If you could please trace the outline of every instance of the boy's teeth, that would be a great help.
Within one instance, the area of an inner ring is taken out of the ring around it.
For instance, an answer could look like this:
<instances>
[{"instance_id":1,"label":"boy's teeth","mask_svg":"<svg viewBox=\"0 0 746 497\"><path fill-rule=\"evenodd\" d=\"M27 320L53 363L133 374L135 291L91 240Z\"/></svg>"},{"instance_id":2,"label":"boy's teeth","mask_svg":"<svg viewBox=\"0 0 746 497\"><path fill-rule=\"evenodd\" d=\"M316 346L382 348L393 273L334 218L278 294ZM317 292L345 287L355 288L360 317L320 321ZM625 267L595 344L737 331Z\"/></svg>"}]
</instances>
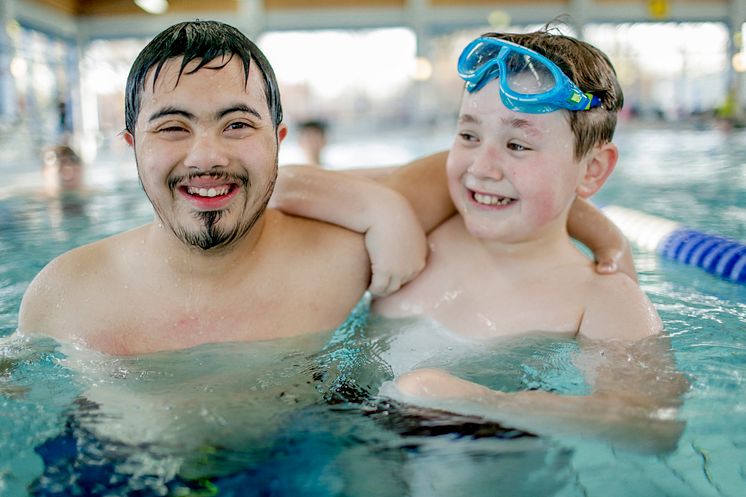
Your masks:
<instances>
[{"instance_id":1,"label":"boy's teeth","mask_svg":"<svg viewBox=\"0 0 746 497\"><path fill-rule=\"evenodd\" d=\"M506 205L512 202L512 199L507 197L502 197L494 195L490 195L478 193L474 193L474 199L479 203L485 205Z\"/></svg>"},{"instance_id":2,"label":"boy's teeth","mask_svg":"<svg viewBox=\"0 0 746 497\"><path fill-rule=\"evenodd\" d=\"M197 195L203 197L214 197L220 195L224 195L228 193L228 187L210 188L202 188L188 187L188 193L193 195Z\"/></svg>"}]
</instances>

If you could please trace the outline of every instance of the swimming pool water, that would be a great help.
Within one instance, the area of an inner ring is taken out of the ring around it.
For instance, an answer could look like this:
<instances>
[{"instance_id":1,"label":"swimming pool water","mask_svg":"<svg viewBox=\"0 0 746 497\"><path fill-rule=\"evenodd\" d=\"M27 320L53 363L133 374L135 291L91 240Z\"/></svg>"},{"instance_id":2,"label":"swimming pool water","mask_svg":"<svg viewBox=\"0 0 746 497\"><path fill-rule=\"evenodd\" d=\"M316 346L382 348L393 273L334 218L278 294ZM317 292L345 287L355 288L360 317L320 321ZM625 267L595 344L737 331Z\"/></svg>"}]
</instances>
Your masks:
<instances>
[{"instance_id":1,"label":"swimming pool water","mask_svg":"<svg viewBox=\"0 0 746 497\"><path fill-rule=\"evenodd\" d=\"M61 346L50 339L13 337L19 300L32 277L52 257L72 247L148 222L153 214L138 185L134 182L101 189L82 201L59 202L24 196L0 200L0 336L0 486L1 496L50 495L475 496L743 496L746 485L746 287L636 249L635 256L641 285L661 313L679 369L691 383L678 417L687 425L673 453L647 454L622 450L592 439L541 437L463 416L439 415L375 396L381 384L392 378L397 367L396 344L423 330L423 323L368 320L364 301L341 329L276 342L204 345L190 350L121 358ZM622 152L619 167L596 200L606 205L621 205L676 221L706 232L746 240L746 133L621 128L617 141ZM534 388L581 395L587 387L572 361L578 351L572 339L536 339L486 351L444 342L422 356L421 364L448 364L454 371L507 390Z\"/></svg>"}]
</instances>

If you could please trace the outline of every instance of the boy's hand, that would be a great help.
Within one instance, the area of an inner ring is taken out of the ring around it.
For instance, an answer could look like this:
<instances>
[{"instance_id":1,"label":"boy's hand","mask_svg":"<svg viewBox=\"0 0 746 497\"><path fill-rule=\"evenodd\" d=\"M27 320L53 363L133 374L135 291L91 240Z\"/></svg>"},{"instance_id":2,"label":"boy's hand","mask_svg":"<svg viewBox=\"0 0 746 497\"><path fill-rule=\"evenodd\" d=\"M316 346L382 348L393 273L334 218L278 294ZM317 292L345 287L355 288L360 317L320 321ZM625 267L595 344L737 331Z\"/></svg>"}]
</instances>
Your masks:
<instances>
[{"instance_id":1,"label":"boy's hand","mask_svg":"<svg viewBox=\"0 0 746 497\"><path fill-rule=\"evenodd\" d=\"M401 201L393 202L380 211L381 220L372 224L365 234L365 243L371 262L372 276L369 290L373 296L378 297L389 295L414 278L425 266L427 251L427 241L423 230L414 212L406 201L401 197ZM382 211L389 211L387 215Z\"/></svg>"},{"instance_id":2,"label":"boy's hand","mask_svg":"<svg viewBox=\"0 0 746 497\"><path fill-rule=\"evenodd\" d=\"M364 235L366 247L371 264L371 282L369 289L372 295L379 297L390 294L412 279L424 268L427 251L427 243L422 225L409 201L399 192L364 177L305 166L285 166L280 168L274 193L270 201L270 206L289 214L316 219L340 226Z\"/></svg>"}]
</instances>

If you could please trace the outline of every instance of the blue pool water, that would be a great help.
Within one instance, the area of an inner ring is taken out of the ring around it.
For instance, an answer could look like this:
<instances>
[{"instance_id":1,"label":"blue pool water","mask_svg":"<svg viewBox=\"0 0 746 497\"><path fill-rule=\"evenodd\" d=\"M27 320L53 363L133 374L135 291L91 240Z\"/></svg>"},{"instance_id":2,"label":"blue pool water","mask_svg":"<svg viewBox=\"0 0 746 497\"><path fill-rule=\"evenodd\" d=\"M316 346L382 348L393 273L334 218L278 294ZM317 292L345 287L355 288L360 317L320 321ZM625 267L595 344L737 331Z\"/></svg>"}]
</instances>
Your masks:
<instances>
[{"instance_id":1,"label":"blue pool water","mask_svg":"<svg viewBox=\"0 0 746 497\"><path fill-rule=\"evenodd\" d=\"M31 278L52 257L72 247L148 222L151 209L135 181L101 189L81 202L60 203L22 195L0 200L0 401L0 496L50 495L449 496L615 496L741 497L746 489L746 288L636 248L635 255L641 285L661 313L678 368L691 383L677 417L686 424L676 449L659 455L619 449L597 440L537 436L468 417L437 415L376 396L381 385L395 374L393 351L398 339L428 323L369 321L365 301L339 330L274 342L206 345L191 350L121 358L61 346L51 339L14 337L19 301ZM618 169L596 200L607 205L620 205L670 219L703 231L746 241L746 134L711 131L621 129L617 140L622 153ZM587 388L573 361L579 350L573 340L538 338L518 341L492 350L453 346L428 351L421 364L448 364L453 370L505 390L537 389L582 395Z\"/></svg>"}]
</instances>

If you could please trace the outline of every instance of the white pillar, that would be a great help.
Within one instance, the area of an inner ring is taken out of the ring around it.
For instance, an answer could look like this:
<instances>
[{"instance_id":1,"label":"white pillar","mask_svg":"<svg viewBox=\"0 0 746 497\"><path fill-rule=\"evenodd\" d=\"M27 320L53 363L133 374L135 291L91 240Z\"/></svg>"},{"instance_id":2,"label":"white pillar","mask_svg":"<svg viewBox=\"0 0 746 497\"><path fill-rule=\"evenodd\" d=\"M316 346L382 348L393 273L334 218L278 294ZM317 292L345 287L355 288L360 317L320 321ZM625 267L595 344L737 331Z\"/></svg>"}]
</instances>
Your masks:
<instances>
[{"instance_id":1,"label":"white pillar","mask_svg":"<svg viewBox=\"0 0 746 497\"><path fill-rule=\"evenodd\" d=\"M592 0L569 0L569 11L571 18L570 20L577 33L577 38L583 40L584 38L584 28L587 22L590 13L594 8Z\"/></svg>"},{"instance_id":2,"label":"white pillar","mask_svg":"<svg viewBox=\"0 0 746 497\"><path fill-rule=\"evenodd\" d=\"M730 5L729 28L729 33L730 37L727 64L730 77L728 91L731 92L730 96L733 100L734 111L733 120L739 123L744 123L744 116L743 102L744 90L743 86L744 82L743 73L734 70L731 60L738 51L744 51L744 43L746 40L742 40L742 27L746 19L746 0L731 0ZM740 43L736 46L735 39L740 39Z\"/></svg>"},{"instance_id":3,"label":"white pillar","mask_svg":"<svg viewBox=\"0 0 746 497\"><path fill-rule=\"evenodd\" d=\"M17 106L15 84L13 77L10 71L11 63L14 57L14 46L7 30L15 21L15 0L4 0L0 5L0 117L4 120L16 115L17 113Z\"/></svg>"},{"instance_id":4,"label":"white pillar","mask_svg":"<svg viewBox=\"0 0 746 497\"><path fill-rule=\"evenodd\" d=\"M244 32L250 39L256 43L257 39L266 29L266 17L263 2L262 0L237 0L237 20L235 26Z\"/></svg>"}]
</instances>

